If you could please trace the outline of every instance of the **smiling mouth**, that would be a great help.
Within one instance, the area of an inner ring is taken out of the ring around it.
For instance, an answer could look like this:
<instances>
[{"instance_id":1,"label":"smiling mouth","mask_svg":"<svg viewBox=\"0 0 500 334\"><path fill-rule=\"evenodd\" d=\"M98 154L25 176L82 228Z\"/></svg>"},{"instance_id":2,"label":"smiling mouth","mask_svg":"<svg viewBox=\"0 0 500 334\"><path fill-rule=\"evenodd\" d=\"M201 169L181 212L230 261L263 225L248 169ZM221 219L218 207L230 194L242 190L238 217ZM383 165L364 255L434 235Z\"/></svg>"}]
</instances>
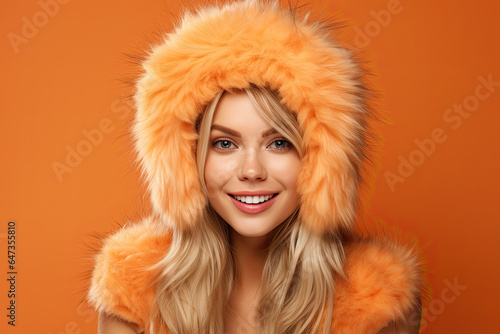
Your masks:
<instances>
[{"instance_id":1,"label":"smiling mouth","mask_svg":"<svg viewBox=\"0 0 500 334\"><path fill-rule=\"evenodd\" d=\"M250 196L239 196L228 194L233 205L240 211L246 214L255 215L253 214L258 214L267 210L276 202L279 193L270 195Z\"/></svg>"},{"instance_id":2,"label":"smiling mouth","mask_svg":"<svg viewBox=\"0 0 500 334\"><path fill-rule=\"evenodd\" d=\"M230 194L228 195L242 203L249 204L260 204L266 202L275 197L278 193L270 195L252 196L235 196Z\"/></svg>"}]
</instances>

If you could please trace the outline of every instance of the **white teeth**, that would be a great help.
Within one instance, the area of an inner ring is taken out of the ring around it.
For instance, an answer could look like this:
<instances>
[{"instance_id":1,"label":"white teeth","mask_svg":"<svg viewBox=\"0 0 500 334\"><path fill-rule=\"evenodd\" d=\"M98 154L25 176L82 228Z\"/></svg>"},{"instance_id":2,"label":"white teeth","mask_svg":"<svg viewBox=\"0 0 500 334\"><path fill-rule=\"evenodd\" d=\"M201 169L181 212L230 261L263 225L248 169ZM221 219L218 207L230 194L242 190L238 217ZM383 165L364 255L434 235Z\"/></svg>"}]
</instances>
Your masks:
<instances>
[{"instance_id":1,"label":"white teeth","mask_svg":"<svg viewBox=\"0 0 500 334\"><path fill-rule=\"evenodd\" d=\"M263 196L234 196L238 201L249 204L256 204L261 203L267 201L274 196L272 195L265 195L267 196L261 195Z\"/></svg>"}]
</instances>

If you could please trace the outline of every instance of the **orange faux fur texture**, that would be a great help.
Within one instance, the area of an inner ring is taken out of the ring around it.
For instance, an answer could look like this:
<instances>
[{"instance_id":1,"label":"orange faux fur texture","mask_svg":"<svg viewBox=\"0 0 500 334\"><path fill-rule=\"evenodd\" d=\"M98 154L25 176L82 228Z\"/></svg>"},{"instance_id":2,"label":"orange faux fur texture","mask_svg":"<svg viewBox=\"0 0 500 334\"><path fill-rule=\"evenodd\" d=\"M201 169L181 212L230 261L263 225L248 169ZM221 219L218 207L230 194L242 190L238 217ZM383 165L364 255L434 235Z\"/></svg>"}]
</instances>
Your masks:
<instances>
[{"instance_id":1,"label":"orange faux fur texture","mask_svg":"<svg viewBox=\"0 0 500 334\"><path fill-rule=\"evenodd\" d=\"M336 279L332 333L349 334L374 334L392 322L406 320L417 310L421 287L419 264L416 255L409 249L384 240L372 237L353 240L346 245L346 260L344 268L347 279ZM149 311L154 302L155 290L155 271L151 268L161 260L168 251L171 241L171 234L165 232L154 219L148 218L137 224L130 224L105 240L104 246L97 257L97 265L94 269L89 297L90 302L98 311L102 311L138 325L140 330L149 333Z\"/></svg>"},{"instance_id":2,"label":"orange faux fur texture","mask_svg":"<svg viewBox=\"0 0 500 334\"><path fill-rule=\"evenodd\" d=\"M319 233L340 228L352 228L358 209L361 175L368 162L367 140L373 135L368 125L373 115L367 106L366 93L362 80L363 74L349 51L336 44L331 37L335 32L317 22L299 17L295 10L281 8L277 2L262 3L258 1L247 0L219 6L205 7L194 14L188 13L174 32L166 35L162 43L151 50L143 64L145 71L136 84L135 102L137 110L133 129L139 160L148 183L154 210L167 222L173 222L171 227L193 228L207 202L200 185L195 158L197 134L194 125L204 106L221 90L248 87L251 83L260 86L268 86L279 91L283 103L296 114L303 134L305 155L298 181L298 191L300 195L300 215L305 225Z\"/></svg>"}]
</instances>

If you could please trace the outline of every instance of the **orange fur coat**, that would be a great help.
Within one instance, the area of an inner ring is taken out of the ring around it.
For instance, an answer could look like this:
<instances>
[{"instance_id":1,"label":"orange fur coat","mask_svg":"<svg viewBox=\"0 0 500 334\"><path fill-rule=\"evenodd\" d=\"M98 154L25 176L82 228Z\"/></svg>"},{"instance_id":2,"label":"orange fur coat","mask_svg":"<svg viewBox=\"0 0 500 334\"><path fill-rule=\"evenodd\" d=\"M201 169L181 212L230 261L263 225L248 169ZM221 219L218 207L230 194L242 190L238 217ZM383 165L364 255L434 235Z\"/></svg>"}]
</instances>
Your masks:
<instances>
[{"instance_id":1,"label":"orange fur coat","mask_svg":"<svg viewBox=\"0 0 500 334\"><path fill-rule=\"evenodd\" d=\"M142 63L144 70L137 82L134 98L137 110L132 131L140 163L149 187L154 213L161 223L182 229L194 229L207 202L199 181L196 163L197 134L194 126L204 107L219 91L247 87L251 84L269 87L278 91L284 105L295 114L303 135L304 155L298 181L300 197L300 221L316 233L334 232L338 229L351 230L359 214L360 193L370 159L370 139L376 138L369 123L376 118L368 102L368 92L362 80L364 75L352 53L332 40L336 30L306 16L300 18L295 9L283 9L274 1L245 0L201 9L194 13L186 13L180 25L150 50ZM422 287L417 258L413 251L381 238L359 238L345 244L346 262L344 268L348 280L337 280L332 332L352 334L375 333L388 324L409 317L418 306ZM151 217L137 224L129 225L104 241L105 245L97 257L89 298L97 309L138 324L146 333L148 316L155 292L153 273L149 268L168 252L171 239L164 226L157 228Z\"/></svg>"}]
</instances>

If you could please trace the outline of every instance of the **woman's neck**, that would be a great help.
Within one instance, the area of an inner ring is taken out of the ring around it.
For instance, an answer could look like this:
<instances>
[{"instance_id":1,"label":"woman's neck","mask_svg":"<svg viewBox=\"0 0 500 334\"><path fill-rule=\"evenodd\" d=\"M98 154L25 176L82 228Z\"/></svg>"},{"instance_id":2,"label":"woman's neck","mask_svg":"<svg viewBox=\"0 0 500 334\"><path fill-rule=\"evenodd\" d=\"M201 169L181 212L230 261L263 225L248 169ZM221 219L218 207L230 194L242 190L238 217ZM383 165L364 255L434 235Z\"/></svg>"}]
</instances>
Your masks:
<instances>
[{"instance_id":1,"label":"woman's neck","mask_svg":"<svg viewBox=\"0 0 500 334\"><path fill-rule=\"evenodd\" d=\"M268 235L261 237L246 237L239 234L230 227L230 240L237 268L236 287L241 288L246 291L253 291L257 292L260 284L267 253L267 249L270 241L270 236Z\"/></svg>"},{"instance_id":2,"label":"woman's neck","mask_svg":"<svg viewBox=\"0 0 500 334\"><path fill-rule=\"evenodd\" d=\"M237 275L228 304L229 312L225 324L227 332L239 332L243 330L248 333L258 333L256 312L260 291L260 286L270 238L267 236L257 238L247 237L240 235L230 227L230 241L234 256Z\"/></svg>"}]
</instances>

